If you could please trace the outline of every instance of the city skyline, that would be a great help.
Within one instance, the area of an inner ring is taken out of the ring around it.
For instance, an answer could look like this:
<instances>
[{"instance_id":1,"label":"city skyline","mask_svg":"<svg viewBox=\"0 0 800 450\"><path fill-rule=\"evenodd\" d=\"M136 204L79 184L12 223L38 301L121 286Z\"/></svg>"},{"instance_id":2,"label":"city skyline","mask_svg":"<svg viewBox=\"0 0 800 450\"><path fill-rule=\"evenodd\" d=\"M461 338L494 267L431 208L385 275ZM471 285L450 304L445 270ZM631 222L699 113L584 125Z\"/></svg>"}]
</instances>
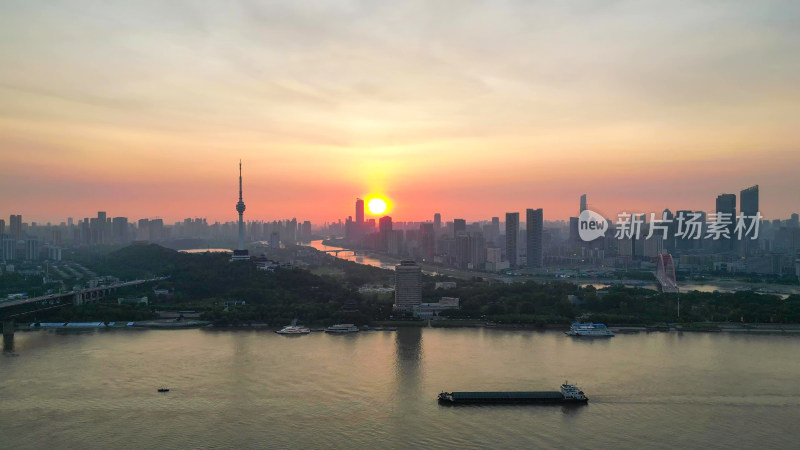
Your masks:
<instances>
[{"instance_id":1,"label":"city skyline","mask_svg":"<svg viewBox=\"0 0 800 450\"><path fill-rule=\"evenodd\" d=\"M800 188L793 169L800 164L798 116L798 31L793 22L800 14L795 3L777 2L769 9L746 1L698 8L693 4L618 4L602 10L586 4L534 6L518 0L499 5L376 2L271 6L245 1L235 5L94 5L89 15L79 3L6 3L0 7L0 28L10 37L0 49L0 149L0 203L42 222L114 208L132 217L162 217L169 221L201 214L213 220L228 220L231 180L224 168L240 157L249 162L248 206L254 218L289 217L303 212L316 223L338 219L354 198L380 194L391 199L396 220L420 220L446 205L449 215L470 220L537 205L564 221L575 214L573 198L590 191L594 208L610 215L622 210L711 209L715 195L759 183L763 192L762 209L768 217L786 217L797 209L794 195ZM432 28L418 17L448 17Z\"/></svg>"}]
</instances>

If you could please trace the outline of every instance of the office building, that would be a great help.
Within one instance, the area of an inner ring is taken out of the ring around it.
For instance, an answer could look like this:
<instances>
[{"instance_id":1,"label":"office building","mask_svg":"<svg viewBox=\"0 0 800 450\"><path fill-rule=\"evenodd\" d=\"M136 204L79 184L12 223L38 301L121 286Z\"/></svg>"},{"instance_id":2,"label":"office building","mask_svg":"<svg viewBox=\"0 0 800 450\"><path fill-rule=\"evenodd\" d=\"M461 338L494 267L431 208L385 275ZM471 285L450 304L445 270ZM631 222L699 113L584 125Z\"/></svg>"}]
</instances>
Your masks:
<instances>
[{"instance_id":1,"label":"office building","mask_svg":"<svg viewBox=\"0 0 800 450\"><path fill-rule=\"evenodd\" d=\"M527 262L527 267L541 267L543 262L542 240L543 230L543 211L540 207L539 209L527 209L526 214L526 229L527 233L526 238ZM585 194L582 198L585 200Z\"/></svg>"},{"instance_id":2,"label":"office building","mask_svg":"<svg viewBox=\"0 0 800 450\"><path fill-rule=\"evenodd\" d=\"M392 218L389 216L384 216L379 219L379 231L378 235L379 239L379 250L384 251L388 251L389 245L389 240L393 229L392 222Z\"/></svg>"},{"instance_id":3,"label":"office building","mask_svg":"<svg viewBox=\"0 0 800 450\"><path fill-rule=\"evenodd\" d=\"M359 228L364 222L365 208L365 204L363 199L357 198L356 200L355 207L356 211L355 212L355 222Z\"/></svg>"},{"instance_id":4,"label":"office building","mask_svg":"<svg viewBox=\"0 0 800 450\"><path fill-rule=\"evenodd\" d=\"M39 245L38 238L34 237L30 237L25 239L25 259L29 261L38 261L39 257Z\"/></svg>"},{"instance_id":5,"label":"office building","mask_svg":"<svg viewBox=\"0 0 800 450\"><path fill-rule=\"evenodd\" d=\"M755 250L758 246L757 241L752 239L754 235L755 231L754 221L759 212L759 186L755 185L740 191L740 210L742 215L745 216L744 223L745 228L742 233L742 237L739 241L740 256L752 256ZM745 236L746 231L750 231L749 235Z\"/></svg>"},{"instance_id":6,"label":"office building","mask_svg":"<svg viewBox=\"0 0 800 450\"><path fill-rule=\"evenodd\" d=\"M719 194L716 200L716 222L721 222L723 218L720 213L724 214L724 220L730 223L725 227L728 231L728 237L720 236L715 245L716 251L725 252L730 251L735 249L735 244L736 240L734 236L734 230L736 219L736 194Z\"/></svg>"},{"instance_id":7,"label":"office building","mask_svg":"<svg viewBox=\"0 0 800 450\"><path fill-rule=\"evenodd\" d=\"M23 235L22 232L22 215L11 215L10 218L9 229L9 233L11 237L17 241L21 240Z\"/></svg>"},{"instance_id":8,"label":"office building","mask_svg":"<svg viewBox=\"0 0 800 450\"><path fill-rule=\"evenodd\" d=\"M518 243L519 223L519 215L518 211L513 213L506 213L505 233L506 245L506 257L510 267L517 267L518 261L518 252L517 247Z\"/></svg>"},{"instance_id":9,"label":"office building","mask_svg":"<svg viewBox=\"0 0 800 450\"><path fill-rule=\"evenodd\" d=\"M395 268L395 299L394 308L401 311L412 311L414 307L421 305L422 295L422 276L421 267L412 260L403 260Z\"/></svg>"}]
</instances>

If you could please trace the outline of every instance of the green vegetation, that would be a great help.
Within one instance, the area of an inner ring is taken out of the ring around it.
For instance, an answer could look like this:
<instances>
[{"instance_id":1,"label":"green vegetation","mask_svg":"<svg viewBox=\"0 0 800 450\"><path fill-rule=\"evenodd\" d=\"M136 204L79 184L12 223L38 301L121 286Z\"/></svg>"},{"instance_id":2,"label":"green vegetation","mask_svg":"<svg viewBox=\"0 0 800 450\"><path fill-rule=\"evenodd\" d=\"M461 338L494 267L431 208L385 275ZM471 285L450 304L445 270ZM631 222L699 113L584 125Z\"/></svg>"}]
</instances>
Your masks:
<instances>
[{"instance_id":1,"label":"green vegetation","mask_svg":"<svg viewBox=\"0 0 800 450\"><path fill-rule=\"evenodd\" d=\"M408 316L400 316L392 311L393 296L389 294L360 294L357 289L365 284L389 286L393 285L393 272L331 257L309 249L282 249L279 256L306 261L307 269L277 268L274 272L259 270L250 262L231 262L228 255L216 253L187 254L150 244L76 255L76 260L97 273L114 275L124 279L164 276L169 278L153 286L129 288L124 296L148 295L152 303L149 308L103 304L61 309L40 316L61 320L137 320L153 318L153 309L192 310L201 313L201 317L218 325L261 323L277 326L286 324L295 318L308 325L325 325L342 322L365 324L393 319L410 320ZM613 286L599 291L590 286L583 288L573 283L556 281L503 284L482 279L457 280L457 289L435 290L435 282L453 280L442 275L423 278L423 302L436 302L443 296L460 298L461 309L443 312L448 324L466 324L481 323L546 325L551 324L568 324L575 319L616 324L652 325L678 321L678 295L661 293L648 289ZM778 323L800 323L800 296L794 295L784 300L774 295L763 295L752 292L720 293L695 292L680 293L680 321L686 323L715 322ZM170 290L169 297L154 297L153 287ZM646 279L650 273L627 273L624 277Z\"/></svg>"}]
</instances>

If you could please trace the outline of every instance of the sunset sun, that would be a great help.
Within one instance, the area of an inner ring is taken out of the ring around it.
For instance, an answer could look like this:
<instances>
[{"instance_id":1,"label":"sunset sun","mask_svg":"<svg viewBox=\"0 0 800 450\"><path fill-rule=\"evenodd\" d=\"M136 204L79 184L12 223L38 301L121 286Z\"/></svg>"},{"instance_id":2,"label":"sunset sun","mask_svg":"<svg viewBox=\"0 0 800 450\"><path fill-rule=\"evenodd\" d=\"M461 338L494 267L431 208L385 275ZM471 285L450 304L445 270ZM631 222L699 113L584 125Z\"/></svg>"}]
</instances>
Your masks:
<instances>
[{"instance_id":1,"label":"sunset sun","mask_svg":"<svg viewBox=\"0 0 800 450\"><path fill-rule=\"evenodd\" d=\"M368 209L371 214L381 214L387 211L387 204L385 200L380 198L374 198L368 201Z\"/></svg>"}]
</instances>

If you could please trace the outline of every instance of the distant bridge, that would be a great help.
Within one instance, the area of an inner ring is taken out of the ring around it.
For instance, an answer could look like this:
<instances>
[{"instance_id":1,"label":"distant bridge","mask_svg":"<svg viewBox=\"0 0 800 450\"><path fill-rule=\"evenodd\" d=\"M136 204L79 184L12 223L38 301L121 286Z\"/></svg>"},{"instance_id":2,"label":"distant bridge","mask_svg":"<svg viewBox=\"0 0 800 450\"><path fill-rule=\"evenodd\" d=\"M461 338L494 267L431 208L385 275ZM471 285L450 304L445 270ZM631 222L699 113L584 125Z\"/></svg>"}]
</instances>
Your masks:
<instances>
[{"instance_id":1,"label":"distant bridge","mask_svg":"<svg viewBox=\"0 0 800 450\"><path fill-rule=\"evenodd\" d=\"M661 254L658 256L657 267L655 273L655 277L662 292L669 293L678 293L679 290L676 279L674 263L671 254Z\"/></svg>"},{"instance_id":2,"label":"distant bridge","mask_svg":"<svg viewBox=\"0 0 800 450\"><path fill-rule=\"evenodd\" d=\"M340 249L336 250L320 250L325 253L333 254L338 257L340 253L344 252L345 253L351 253L355 256L359 254L357 250L343 249Z\"/></svg>"},{"instance_id":3,"label":"distant bridge","mask_svg":"<svg viewBox=\"0 0 800 450\"><path fill-rule=\"evenodd\" d=\"M74 305L95 302L119 288L143 284L148 282L164 280L168 277L159 277L150 279L136 280L109 285L101 286L74 291L69 291L46 295L37 297L4 301L0 300L0 309L40 302L47 302L51 303L55 302L62 303L66 301L71 301Z\"/></svg>"}]
</instances>

